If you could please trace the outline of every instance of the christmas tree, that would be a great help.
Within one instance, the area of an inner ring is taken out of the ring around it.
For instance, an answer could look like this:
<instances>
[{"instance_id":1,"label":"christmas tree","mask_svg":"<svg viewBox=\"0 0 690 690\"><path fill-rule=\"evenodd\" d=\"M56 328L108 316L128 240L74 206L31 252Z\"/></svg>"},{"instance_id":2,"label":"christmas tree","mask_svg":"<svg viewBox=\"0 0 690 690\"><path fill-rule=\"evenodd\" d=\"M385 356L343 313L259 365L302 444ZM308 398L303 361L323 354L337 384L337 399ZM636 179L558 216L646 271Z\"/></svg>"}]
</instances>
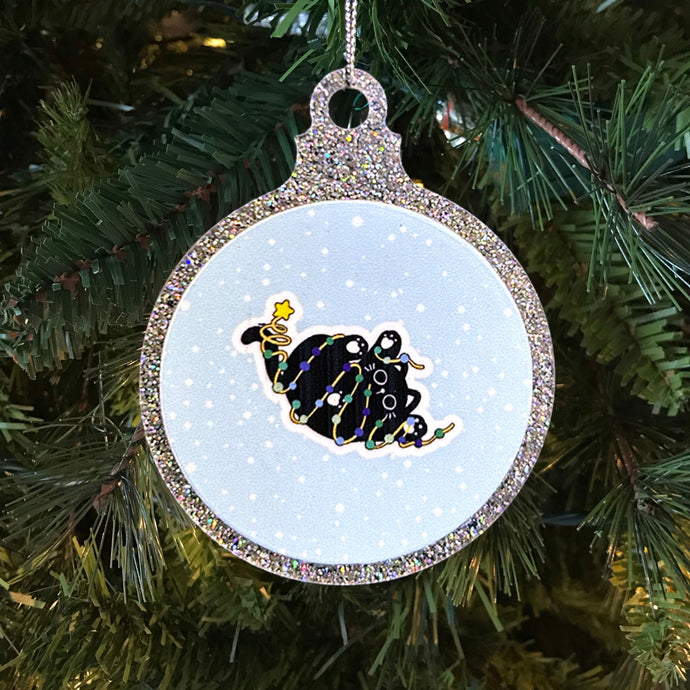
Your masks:
<instances>
[{"instance_id":1,"label":"christmas tree","mask_svg":"<svg viewBox=\"0 0 690 690\"><path fill-rule=\"evenodd\" d=\"M193 243L222 217L287 180L295 163L294 137L309 126L309 98L317 81L344 63L345 15L342 2L298 0L293 3L144 0L5 0L0 18L0 259L3 277L0 376L0 446L2 450L0 577L0 687L20 690L69 688L244 689L635 689L685 687L690 655L690 327L687 320L690 268L690 7L679 0L420 0L406 3L360 0L356 62L382 82L389 100L389 126L403 136L403 162L411 176L469 210L497 232L528 270L547 311L556 354L557 392L551 428L536 469L504 515L460 552L431 568L393 582L355 587L320 586L280 579L229 555L189 520L161 479L140 429L138 381L140 349L148 315L169 273ZM261 352L276 397L296 379L302 362L326 368L329 386L348 357L326 329L292 361L266 343L290 318L286 310L246 331L245 344ZM370 406L351 407L340 436L313 398L306 407L316 433L358 445L386 445L415 406L402 408L387 429L376 429ZM356 123L364 116L360 97L332 101L335 122ZM419 416L419 429L401 445L453 432ZM416 362L397 347L391 358L405 374ZM373 341L361 345L375 356Z\"/></svg>"}]
</instances>

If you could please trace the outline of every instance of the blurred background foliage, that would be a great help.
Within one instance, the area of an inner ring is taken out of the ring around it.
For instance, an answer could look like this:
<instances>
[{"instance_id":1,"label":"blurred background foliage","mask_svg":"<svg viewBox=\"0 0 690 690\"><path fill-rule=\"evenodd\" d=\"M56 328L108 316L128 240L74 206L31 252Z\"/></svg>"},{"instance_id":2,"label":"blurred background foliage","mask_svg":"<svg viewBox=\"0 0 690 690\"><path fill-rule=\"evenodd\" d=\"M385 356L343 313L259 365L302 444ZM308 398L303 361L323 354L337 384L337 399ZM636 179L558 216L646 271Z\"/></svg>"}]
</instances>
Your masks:
<instances>
[{"instance_id":1,"label":"blurred background foliage","mask_svg":"<svg viewBox=\"0 0 690 690\"><path fill-rule=\"evenodd\" d=\"M287 179L294 161L293 137L308 126L308 97L320 77L343 64L344 6L331 0L297 0L291 3L192 0L0 0L0 348L0 501L0 687L20 690L76 688L419 689L635 689L685 687L690 650L690 487L688 315L690 99L690 7L678 0L360 0L357 61L387 88L391 127L403 135L403 160L410 175L471 211L498 233L528 270L546 307L555 343L558 386L552 426L538 467L506 514L467 548L435 568L393 583L353 588L306 586L270 576L230 557L191 525L163 484L142 441L137 390L139 349L146 318L168 273L190 245L220 218Z\"/></svg>"}]
</instances>

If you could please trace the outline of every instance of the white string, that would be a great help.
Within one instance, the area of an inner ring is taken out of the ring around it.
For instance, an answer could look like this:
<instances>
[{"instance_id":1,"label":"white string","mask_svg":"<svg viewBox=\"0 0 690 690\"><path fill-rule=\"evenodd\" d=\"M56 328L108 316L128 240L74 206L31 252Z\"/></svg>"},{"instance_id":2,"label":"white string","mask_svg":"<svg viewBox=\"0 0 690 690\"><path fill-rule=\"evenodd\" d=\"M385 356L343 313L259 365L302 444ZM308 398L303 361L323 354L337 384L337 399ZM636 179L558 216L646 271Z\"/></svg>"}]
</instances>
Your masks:
<instances>
[{"instance_id":1,"label":"white string","mask_svg":"<svg viewBox=\"0 0 690 690\"><path fill-rule=\"evenodd\" d=\"M345 19L346 41L345 49L346 67L346 82L351 86L354 82L356 30L357 20L357 0L345 0Z\"/></svg>"}]
</instances>

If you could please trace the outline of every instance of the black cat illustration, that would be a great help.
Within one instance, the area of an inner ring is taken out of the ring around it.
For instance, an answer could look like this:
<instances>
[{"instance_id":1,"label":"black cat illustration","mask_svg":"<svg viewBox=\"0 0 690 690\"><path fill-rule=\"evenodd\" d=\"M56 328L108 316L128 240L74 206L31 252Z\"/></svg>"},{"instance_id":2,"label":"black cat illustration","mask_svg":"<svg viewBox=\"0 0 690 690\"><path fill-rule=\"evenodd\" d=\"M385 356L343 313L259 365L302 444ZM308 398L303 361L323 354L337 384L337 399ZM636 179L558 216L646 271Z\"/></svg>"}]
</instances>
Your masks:
<instances>
[{"instance_id":1,"label":"black cat illustration","mask_svg":"<svg viewBox=\"0 0 690 690\"><path fill-rule=\"evenodd\" d=\"M371 347L362 335L341 333L311 335L295 346L289 354L285 349L292 344L286 323L294 311L288 299L276 303L272 321L268 323L251 326L242 333L241 342L245 345L259 343L273 392L286 397L290 404L290 419L293 423L303 425L340 446L361 442L368 451L395 443L401 448L426 446L453 430L454 423L437 429L426 439L428 427L424 417L413 412L423 398L419 391L409 386L407 376L409 368L424 369L405 353L401 353L403 339L395 329L385 330Z\"/></svg>"}]
</instances>

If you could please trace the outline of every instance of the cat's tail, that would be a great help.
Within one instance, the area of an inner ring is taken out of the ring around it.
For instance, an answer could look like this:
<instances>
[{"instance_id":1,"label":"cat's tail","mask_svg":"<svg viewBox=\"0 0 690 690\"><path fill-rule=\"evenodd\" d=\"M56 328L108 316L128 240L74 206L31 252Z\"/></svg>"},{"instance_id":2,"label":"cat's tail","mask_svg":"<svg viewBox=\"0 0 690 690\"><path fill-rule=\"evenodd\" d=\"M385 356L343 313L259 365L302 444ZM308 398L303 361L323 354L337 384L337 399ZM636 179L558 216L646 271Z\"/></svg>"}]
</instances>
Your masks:
<instances>
[{"instance_id":1,"label":"cat's tail","mask_svg":"<svg viewBox=\"0 0 690 690\"><path fill-rule=\"evenodd\" d=\"M259 342L265 363L266 371L270 379L275 379L278 372L279 363L287 360L287 353L281 349L282 346L289 345L291 340L285 333L287 330L286 325L277 323L275 319L270 323L250 327L241 335L241 342L247 346L255 342Z\"/></svg>"},{"instance_id":2,"label":"cat's tail","mask_svg":"<svg viewBox=\"0 0 690 690\"><path fill-rule=\"evenodd\" d=\"M261 325L253 326L244 331L241 337L241 342L246 345L256 342L262 342L262 334L261 330L264 326L262 323Z\"/></svg>"}]
</instances>

